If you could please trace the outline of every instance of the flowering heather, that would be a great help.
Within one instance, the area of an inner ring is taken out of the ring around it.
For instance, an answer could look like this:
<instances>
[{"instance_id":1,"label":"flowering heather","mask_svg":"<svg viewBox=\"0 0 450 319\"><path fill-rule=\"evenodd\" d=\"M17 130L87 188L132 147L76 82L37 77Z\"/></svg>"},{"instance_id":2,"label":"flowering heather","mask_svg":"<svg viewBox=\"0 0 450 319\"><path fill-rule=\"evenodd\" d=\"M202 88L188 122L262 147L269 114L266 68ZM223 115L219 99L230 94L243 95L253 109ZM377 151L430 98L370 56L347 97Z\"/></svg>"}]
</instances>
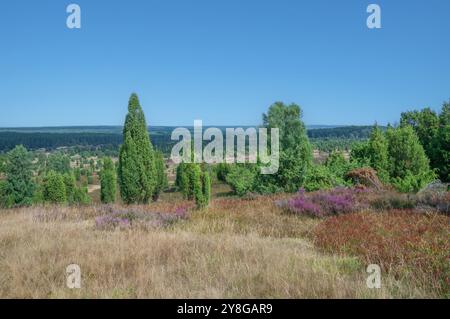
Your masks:
<instances>
[{"instance_id":1,"label":"flowering heather","mask_svg":"<svg viewBox=\"0 0 450 319\"><path fill-rule=\"evenodd\" d=\"M351 212L355 210L356 204L356 194L361 193L360 189L337 188L329 191L321 191L310 193L306 193L303 188L297 193L295 197L289 200L281 201L277 201L276 205L281 208L294 213L302 215L309 215L315 217L323 217L331 215L342 214Z\"/></svg>"},{"instance_id":2,"label":"flowering heather","mask_svg":"<svg viewBox=\"0 0 450 319\"><path fill-rule=\"evenodd\" d=\"M104 215L96 218L95 221L96 228L102 230L109 230L117 228L121 229L125 229L131 227L131 223L129 219L122 217L119 215L113 214L109 214L111 215Z\"/></svg>"},{"instance_id":3,"label":"flowering heather","mask_svg":"<svg viewBox=\"0 0 450 319\"><path fill-rule=\"evenodd\" d=\"M174 213L160 212L138 211L120 209L116 209L112 206L103 208L108 212L107 214L100 216L95 219L95 225L97 229L102 230L124 229L131 228L131 227L145 229L164 228L180 220L188 218L187 208L181 207L177 208Z\"/></svg>"}]
</instances>

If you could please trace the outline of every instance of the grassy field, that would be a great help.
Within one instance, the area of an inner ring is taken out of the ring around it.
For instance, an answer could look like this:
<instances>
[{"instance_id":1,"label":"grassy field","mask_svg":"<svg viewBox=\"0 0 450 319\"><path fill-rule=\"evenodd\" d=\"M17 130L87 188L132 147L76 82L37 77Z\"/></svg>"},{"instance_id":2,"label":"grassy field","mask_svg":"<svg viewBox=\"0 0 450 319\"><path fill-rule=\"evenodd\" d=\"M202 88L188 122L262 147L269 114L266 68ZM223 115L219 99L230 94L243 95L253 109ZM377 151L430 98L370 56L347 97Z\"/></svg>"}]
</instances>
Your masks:
<instances>
[{"instance_id":1,"label":"grassy field","mask_svg":"<svg viewBox=\"0 0 450 319\"><path fill-rule=\"evenodd\" d=\"M328 220L286 214L273 202L288 195L260 197L246 200L230 197L226 185L214 185L214 198L209 208L199 211L189 209L189 217L165 227L100 230L96 228L96 217L105 214L105 207L100 205L85 207L37 207L0 211L0 298L15 298L420 298L442 297L442 292L424 284L413 276L403 276L400 272L382 271L382 289L369 289L366 285L368 260L359 257L358 252L332 250L324 237L318 245L316 234L323 232ZM160 201L144 207L112 207L108 208L157 212L172 212L178 207L190 207L190 203L183 201L178 193L166 193ZM74 263L80 265L82 278L81 289L66 288L66 266ZM448 217L441 215L438 219L448 236ZM440 249L447 249L448 241L441 244Z\"/></svg>"}]
</instances>

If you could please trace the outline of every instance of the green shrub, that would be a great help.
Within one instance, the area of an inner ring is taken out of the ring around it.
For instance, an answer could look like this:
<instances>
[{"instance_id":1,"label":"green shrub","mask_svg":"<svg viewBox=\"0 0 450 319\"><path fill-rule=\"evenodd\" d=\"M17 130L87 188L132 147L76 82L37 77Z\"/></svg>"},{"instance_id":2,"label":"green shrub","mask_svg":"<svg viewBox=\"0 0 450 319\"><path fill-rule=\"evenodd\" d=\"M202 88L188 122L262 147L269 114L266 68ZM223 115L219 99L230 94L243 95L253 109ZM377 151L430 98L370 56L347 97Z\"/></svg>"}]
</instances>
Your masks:
<instances>
[{"instance_id":1,"label":"green shrub","mask_svg":"<svg viewBox=\"0 0 450 319\"><path fill-rule=\"evenodd\" d=\"M227 183L230 185L235 194L239 196L243 196L252 191L253 191L254 187L256 174L255 170L253 170L243 165L235 164L237 165L232 165L230 170L226 178Z\"/></svg>"},{"instance_id":2,"label":"green shrub","mask_svg":"<svg viewBox=\"0 0 450 319\"><path fill-rule=\"evenodd\" d=\"M44 198L46 202L55 203L63 203L67 201L66 192L66 188L63 175L54 171L49 171L43 181L43 192Z\"/></svg>"},{"instance_id":3,"label":"green shrub","mask_svg":"<svg viewBox=\"0 0 450 319\"><path fill-rule=\"evenodd\" d=\"M86 205L91 203L91 199L88 194L88 190L87 187L76 187L73 196L73 203L77 204Z\"/></svg>"},{"instance_id":4,"label":"green shrub","mask_svg":"<svg viewBox=\"0 0 450 319\"><path fill-rule=\"evenodd\" d=\"M103 160L103 166L102 170L100 174L101 194L101 203L114 203L116 195L116 172L115 167L110 157Z\"/></svg>"},{"instance_id":5,"label":"green shrub","mask_svg":"<svg viewBox=\"0 0 450 319\"><path fill-rule=\"evenodd\" d=\"M320 165L310 165L310 166L306 174L305 179L303 186L304 189L309 192L324 189L330 189L334 187L339 184L336 177L326 166Z\"/></svg>"},{"instance_id":6,"label":"green shrub","mask_svg":"<svg viewBox=\"0 0 450 319\"><path fill-rule=\"evenodd\" d=\"M203 201L202 206L208 206L211 198L211 181L210 176L208 172L204 172L202 175L202 185Z\"/></svg>"},{"instance_id":7,"label":"green shrub","mask_svg":"<svg viewBox=\"0 0 450 319\"><path fill-rule=\"evenodd\" d=\"M226 163L219 163L215 168L216 175L218 180L224 182L226 182L226 178L231 169L231 165Z\"/></svg>"}]
</instances>

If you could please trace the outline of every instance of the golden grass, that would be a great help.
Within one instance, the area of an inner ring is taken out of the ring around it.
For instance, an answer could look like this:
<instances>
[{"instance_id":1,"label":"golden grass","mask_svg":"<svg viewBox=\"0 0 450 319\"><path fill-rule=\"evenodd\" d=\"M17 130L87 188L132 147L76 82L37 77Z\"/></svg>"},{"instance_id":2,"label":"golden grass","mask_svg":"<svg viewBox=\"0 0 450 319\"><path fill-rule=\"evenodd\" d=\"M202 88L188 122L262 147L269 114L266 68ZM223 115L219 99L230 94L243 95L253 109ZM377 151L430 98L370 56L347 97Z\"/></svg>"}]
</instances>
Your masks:
<instances>
[{"instance_id":1,"label":"golden grass","mask_svg":"<svg viewBox=\"0 0 450 319\"><path fill-rule=\"evenodd\" d=\"M274 207L272 196L251 200L243 200L231 198L216 198L209 208L203 211L194 212L189 220L178 223L170 228L151 231L137 230L98 231L94 227L94 217L102 212L97 206L82 208L55 207L19 209L8 211L0 211L0 297L5 298L253 298L382 298L405 297L434 297L408 283L397 282L388 275L382 276L382 289L372 290L366 287L365 265L360 264L355 258L321 254L306 238L317 223L314 219L284 215ZM72 289L66 288L66 266L73 263L80 265L82 274L82 289ZM173 202L160 202L149 205L148 209L159 211L169 211L178 205L187 204L177 200ZM61 218L46 222L38 221L33 217L41 212L61 214Z\"/></svg>"}]
</instances>

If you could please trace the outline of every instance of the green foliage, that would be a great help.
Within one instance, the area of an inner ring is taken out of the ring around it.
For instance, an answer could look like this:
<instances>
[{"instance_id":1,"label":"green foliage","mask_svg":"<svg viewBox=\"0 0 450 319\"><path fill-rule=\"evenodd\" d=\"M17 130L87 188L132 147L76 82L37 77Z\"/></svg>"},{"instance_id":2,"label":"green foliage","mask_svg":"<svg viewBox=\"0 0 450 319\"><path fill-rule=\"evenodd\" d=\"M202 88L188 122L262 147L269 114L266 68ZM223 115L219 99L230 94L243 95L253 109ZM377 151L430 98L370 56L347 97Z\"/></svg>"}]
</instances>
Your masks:
<instances>
[{"instance_id":1,"label":"green foliage","mask_svg":"<svg viewBox=\"0 0 450 319\"><path fill-rule=\"evenodd\" d=\"M338 185L340 181L330 170L327 166L322 165L318 165L312 164L307 171L304 182L303 187L306 191L314 191L322 189L330 189Z\"/></svg>"},{"instance_id":2,"label":"green foliage","mask_svg":"<svg viewBox=\"0 0 450 319\"><path fill-rule=\"evenodd\" d=\"M271 175L261 175L258 179L258 188L273 189L282 189L289 192L296 192L303 184L308 167L312 161L312 149L307 136L305 126L301 120L302 112L299 106L295 104L286 105L281 102L277 102L270 106L267 114L263 114L263 125L267 128L269 134L271 128L278 128L280 135L280 145L279 168L278 173Z\"/></svg>"},{"instance_id":3,"label":"green foliage","mask_svg":"<svg viewBox=\"0 0 450 319\"><path fill-rule=\"evenodd\" d=\"M421 171L415 174L409 171L407 171L406 175L401 178L397 177L393 178L391 182L392 184L398 191L406 193L414 193L418 191L435 179L435 175L430 169L425 171Z\"/></svg>"},{"instance_id":4,"label":"green foliage","mask_svg":"<svg viewBox=\"0 0 450 319\"><path fill-rule=\"evenodd\" d=\"M148 203L153 196L157 181L155 169L154 155L153 148L148 133L145 117L136 94L132 94L129 101L127 114L123 131L124 143L121 147L119 158L119 166L118 171L121 196L124 202L128 204L135 203Z\"/></svg>"},{"instance_id":5,"label":"green foliage","mask_svg":"<svg viewBox=\"0 0 450 319\"><path fill-rule=\"evenodd\" d=\"M43 183L43 196L45 201L56 204L59 203L64 203L67 201L66 190L65 180L62 174L54 171L49 171L45 177Z\"/></svg>"},{"instance_id":6,"label":"green foliage","mask_svg":"<svg viewBox=\"0 0 450 319\"><path fill-rule=\"evenodd\" d=\"M440 179L445 182L450 182L450 101L443 104L441 112L439 116L439 127L433 144L435 152L434 155L434 167L437 169Z\"/></svg>"},{"instance_id":7,"label":"green foliage","mask_svg":"<svg viewBox=\"0 0 450 319\"><path fill-rule=\"evenodd\" d=\"M401 114L400 125L403 127L408 125L412 127L416 133L418 137L420 142L423 147L428 158L433 162L435 156L435 152L433 142L436 136L437 132L439 128L439 117L434 111L429 108L424 108L423 110L417 111L413 111L405 112Z\"/></svg>"},{"instance_id":8,"label":"green foliage","mask_svg":"<svg viewBox=\"0 0 450 319\"><path fill-rule=\"evenodd\" d=\"M48 156L47 163L47 171L54 171L63 174L65 173L69 173L71 168L70 165L70 158L64 154L60 152L58 152L52 154Z\"/></svg>"},{"instance_id":9,"label":"green foliage","mask_svg":"<svg viewBox=\"0 0 450 319\"><path fill-rule=\"evenodd\" d=\"M190 178L190 184L192 188L193 193L195 202L198 208L202 208L204 201L203 193L202 180L202 172L199 165L197 164L191 164L191 172L189 176Z\"/></svg>"},{"instance_id":10,"label":"green foliage","mask_svg":"<svg viewBox=\"0 0 450 319\"><path fill-rule=\"evenodd\" d=\"M73 203L74 201L74 195L76 187L76 181L74 175L71 173L67 173L63 175L66 193L66 198L69 203Z\"/></svg>"},{"instance_id":11,"label":"green foliage","mask_svg":"<svg viewBox=\"0 0 450 319\"><path fill-rule=\"evenodd\" d=\"M226 181L231 187L235 194L239 196L243 196L250 192L255 188L256 176L257 174L255 169L252 169L249 165L235 164L237 165L232 165L226 177Z\"/></svg>"},{"instance_id":12,"label":"green foliage","mask_svg":"<svg viewBox=\"0 0 450 319\"><path fill-rule=\"evenodd\" d=\"M176 184L182 193L184 198L191 200L195 200L196 204L198 208L206 207L209 203L211 196L211 183L210 176L208 172L202 172L201 165L194 163L180 163L177 169L177 173Z\"/></svg>"},{"instance_id":13,"label":"green foliage","mask_svg":"<svg viewBox=\"0 0 450 319\"><path fill-rule=\"evenodd\" d=\"M349 184L345 181L345 177L348 172L357 166L345 159L343 152L335 151L330 154L325 163L325 167L334 175L336 184L341 185L345 185Z\"/></svg>"},{"instance_id":14,"label":"green foliage","mask_svg":"<svg viewBox=\"0 0 450 319\"><path fill-rule=\"evenodd\" d=\"M394 129L395 128L389 128L386 134L388 142L389 170L389 174L392 180L393 185L397 187L401 191L417 191L434 179L435 175L430 169L429 165L429 161L421 144L417 135L411 126L405 126Z\"/></svg>"},{"instance_id":15,"label":"green foliage","mask_svg":"<svg viewBox=\"0 0 450 319\"><path fill-rule=\"evenodd\" d=\"M193 199L193 188L192 188L190 183L191 179L190 175L192 174L191 164L184 163L180 163L177 168L176 184L180 190L184 198L189 199L189 200Z\"/></svg>"},{"instance_id":16,"label":"green foliage","mask_svg":"<svg viewBox=\"0 0 450 319\"><path fill-rule=\"evenodd\" d=\"M0 180L0 207L5 208L10 208L14 206L15 202L15 200L13 196L8 190L8 185L7 181Z\"/></svg>"},{"instance_id":17,"label":"green foliage","mask_svg":"<svg viewBox=\"0 0 450 319\"><path fill-rule=\"evenodd\" d=\"M208 172L204 172L202 175L202 185L203 199L202 206L208 206L210 202L211 198L211 180L210 176Z\"/></svg>"},{"instance_id":18,"label":"green foliage","mask_svg":"<svg viewBox=\"0 0 450 319\"><path fill-rule=\"evenodd\" d=\"M350 161L359 164L359 166L363 167L368 166L366 167L371 166L370 153L369 144L368 141L364 142L356 143L353 147L350 154Z\"/></svg>"},{"instance_id":19,"label":"green foliage","mask_svg":"<svg viewBox=\"0 0 450 319\"><path fill-rule=\"evenodd\" d=\"M81 169L79 168L75 168L73 172L76 180L77 181L79 182L81 179Z\"/></svg>"},{"instance_id":20,"label":"green foliage","mask_svg":"<svg viewBox=\"0 0 450 319\"><path fill-rule=\"evenodd\" d=\"M115 166L111 158L107 157L103 161L103 167L100 173L101 195L101 203L114 203L116 195L116 173Z\"/></svg>"},{"instance_id":21,"label":"green foliage","mask_svg":"<svg viewBox=\"0 0 450 319\"><path fill-rule=\"evenodd\" d=\"M371 167L377 171L377 174L381 181L385 183L389 183L389 169L388 144L385 135L381 129L376 124L372 129L369 139L367 142L356 144L351 152L351 162L360 167Z\"/></svg>"},{"instance_id":22,"label":"green foliage","mask_svg":"<svg viewBox=\"0 0 450 319\"><path fill-rule=\"evenodd\" d=\"M440 179L445 182L450 181L449 175L450 173L450 102L444 102L441 112L439 115L429 108L426 108L419 111L413 111L402 113L401 118L401 126L411 126L416 133L424 149L427 156L430 160L430 164L432 168L436 169Z\"/></svg>"},{"instance_id":23,"label":"green foliage","mask_svg":"<svg viewBox=\"0 0 450 319\"><path fill-rule=\"evenodd\" d=\"M87 181L88 185L92 185L94 184L94 180L93 175L88 175L87 177Z\"/></svg>"},{"instance_id":24,"label":"green foliage","mask_svg":"<svg viewBox=\"0 0 450 319\"><path fill-rule=\"evenodd\" d=\"M32 164L31 156L23 146L16 146L14 149L7 153L4 169L6 180L2 185L0 203L5 207L32 205L33 195L35 189L35 185L33 181Z\"/></svg>"},{"instance_id":25,"label":"green foliage","mask_svg":"<svg viewBox=\"0 0 450 319\"><path fill-rule=\"evenodd\" d=\"M231 165L226 163L219 163L219 164L215 166L215 170L217 178L219 181L226 182L226 177L229 172L230 172Z\"/></svg>"},{"instance_id":26,"label":"green foliage","mask_svg":"<svg viewBox=\"0 0 450 319\"><path fill-rule=\"evenodd\" d=\"M87 205L91 203L91 199L88 194L88 190L87 187L76 187L74 191L73 198L73 203L78 204Z\"/></svg>"},{"instance_id":27,"label":"green foliage","mask_svg":"<svg viewBox=\"0 0 450 319\"><path fill-rule=\"evenodd\" d=\"M376 170L377 174L381 181L385 183L389 182L389 171L388 148L388 144L384 134L378 127L379 126L375 125L370 135L368 146L369 156L370 162L370 166Z\"/></svg>"},{"instance_id":28,"label":"green foliage","mask_svg":"<svg viewBox=\"0 0 450 319\"><path fill-rule=\"evenodd\" d=\"M157 151L156 150L154 160L155 158L155 163L154 163L156 175L156 183L153 196L153 200L155 200L156 201L159 197L160 193L166 189L168 185L168 182L166 172L166 168L164 160L163 153L159 151Z\"/></svg>"}]
</instances>

